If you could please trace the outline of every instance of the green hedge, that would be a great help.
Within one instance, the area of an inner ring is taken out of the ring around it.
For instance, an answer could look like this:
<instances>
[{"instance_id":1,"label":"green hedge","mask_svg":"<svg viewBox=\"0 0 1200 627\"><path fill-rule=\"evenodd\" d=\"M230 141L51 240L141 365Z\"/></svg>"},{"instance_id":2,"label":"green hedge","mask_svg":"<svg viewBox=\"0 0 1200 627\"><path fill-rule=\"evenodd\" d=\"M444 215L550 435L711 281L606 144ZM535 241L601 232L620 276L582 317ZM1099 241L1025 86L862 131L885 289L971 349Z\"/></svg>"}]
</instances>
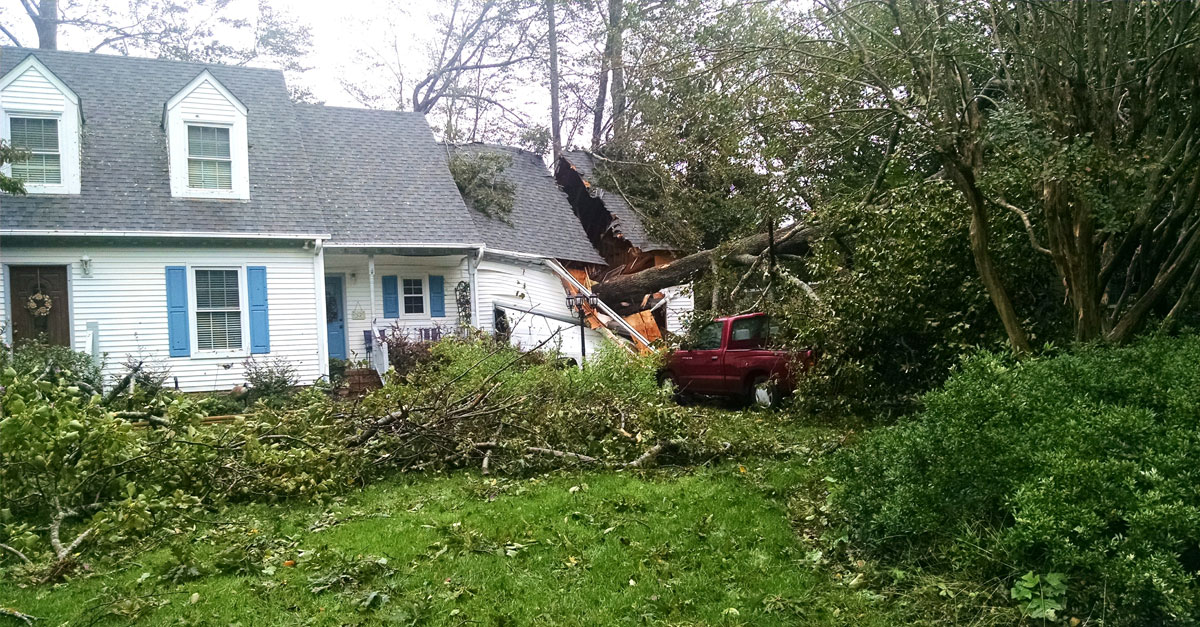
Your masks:
<instances>
[{"instance_id":1,"label":"green hedge","mask_svg":"<svg viewBox=\"0 0 1200 627\"><path fill-rule=\"evenodd\" d=\"M1200 337L1154 338L1126 348L1090 348L1075 353L1020 362L989 354L971 358L938 390L924 397L925 411L907 423L878 430L834 459L831 506L859 545L890 561L944 569L967 577L1016 579L1027 572L1067 574L1067 615L1105 617L1107 625L1193 624L1200 620L1200 368Z\"/></svg>"}]
</instances>

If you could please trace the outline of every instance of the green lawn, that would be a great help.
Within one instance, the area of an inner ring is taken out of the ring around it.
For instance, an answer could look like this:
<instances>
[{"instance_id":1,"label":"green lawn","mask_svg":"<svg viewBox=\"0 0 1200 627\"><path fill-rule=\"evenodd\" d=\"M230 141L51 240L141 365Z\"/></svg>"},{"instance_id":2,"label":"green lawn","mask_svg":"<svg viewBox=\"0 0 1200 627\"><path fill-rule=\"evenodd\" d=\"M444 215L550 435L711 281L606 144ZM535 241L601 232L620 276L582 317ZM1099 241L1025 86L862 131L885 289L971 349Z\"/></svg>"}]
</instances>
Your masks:
<instances>
[{"instance_id":1,"label":"green lawn","mask_svg":"<svg viewBox=\"0 0 1200 627\"><path fill-rule=\"evenodd\" d=\"M634 625L895 625L886 603L844 587L806 564L807 549L787 521L786 496L811 473L803 454L791 460L728 462L695 470L661 470L643 474L574 471L521 479L489 479L474 471L385 482L326 505L238 506L223 516L224 524L197 523L111 564L96 565L94 574L51 587L16 587L10 578L0 585L0 604L45 619L37 624L116 625L136 620L145 625Z\"/></svg>"}]
</instances>

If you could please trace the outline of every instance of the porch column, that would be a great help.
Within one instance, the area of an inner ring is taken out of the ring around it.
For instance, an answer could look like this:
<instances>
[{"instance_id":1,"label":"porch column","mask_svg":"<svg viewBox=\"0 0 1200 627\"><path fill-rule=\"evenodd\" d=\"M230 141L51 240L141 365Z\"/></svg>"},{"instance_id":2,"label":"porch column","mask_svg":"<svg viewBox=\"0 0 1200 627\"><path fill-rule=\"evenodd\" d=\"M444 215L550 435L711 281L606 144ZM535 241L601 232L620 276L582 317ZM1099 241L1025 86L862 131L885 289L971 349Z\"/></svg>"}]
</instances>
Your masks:
<instances>
[{"instance_id":1,"label":"porch column","mask_svg":"<svg viewBox=\"0 0 1200 627\"><path fill-rule=\"evenodd\" d=\"M370 329L372 333L372 338L374 338L376 333L376 303L375 280L375 260L373 254L368 254L368 268L370 299L370 312L369 317L370 323Z\"/></svg>"},{"instance_id":2,"label":"porch column","mask_svg":"<svg viewBox=\"0 0 1200 627\"><path fill-rule=\"evenodd\" d=\"M471 303L471 313L472 326L477 329L483 328L484 321L480 318L480 308L478 296L477 277L478 266L482 256L483 249L478 247L473 253L468 255L468 278Z\"/></svg>"}]
</instances>

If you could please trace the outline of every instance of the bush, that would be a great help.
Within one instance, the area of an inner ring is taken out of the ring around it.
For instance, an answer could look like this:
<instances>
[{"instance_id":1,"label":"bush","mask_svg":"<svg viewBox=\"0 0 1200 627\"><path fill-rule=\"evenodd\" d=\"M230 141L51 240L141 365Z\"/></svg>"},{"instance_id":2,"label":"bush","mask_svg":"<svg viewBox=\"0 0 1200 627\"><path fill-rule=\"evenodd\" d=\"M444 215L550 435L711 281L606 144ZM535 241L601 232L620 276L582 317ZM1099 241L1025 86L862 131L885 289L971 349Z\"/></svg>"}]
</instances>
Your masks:
<instances>
[{"instance_id":1,"label":"bush","mask_svg":"<svg viewBox=\"0 0 1200 627\"><path fill-rule=\"evenodd\" d=\"M942 388L924 397L925 410L911 422L878 430L834 459L831 510L851 529L851 538L879 556L986 579L999 576L1019 588L1017 577L1030 574L1066 573L1068 613L1074 616L1106 616L1105 625L1192 624L1200 620L1200 496L1196 486L1196 460L1200 458L1200 336L1180 339L1152 338L1128 348L1090 348L1075 353L1015 363L1010 359L986 354L967 360Z\"/></svg>"},{"instance_id":2,"label":"bush","mask_svg":"<svg viewBox=\"0 0 1200 627\"><path fill-rule=\"evenodd\" d=\"M247 359L244 363L246 381L248 385L247 396L247 403L252 404L260 401L272 407L281 407L291 396L299 382L294 365L285 358L277 356L269 359Z\"/></svg>"},{"instance_id":3,"label":"bush","mask_svg":"<svg viewBox=\"0 0 1200 627\"><path fill-rule=\"evenodd\" d=\"M102 363L98 364L91 356L86 353L73 350L69 347L52 345L36 341L29 341L18 345L11 355L0 351L0 366L10 365L16 371L22 373L30 373L36 376L49 369L65 380L84 383L98 391L103 388Z\"/></svg>"},{"instance_id":4,"label":"bush","mask_svg":"<svg viewBox=\"0 0 1200 627\"><path fill-rule=\"evenodd\" d=\"M416 368L432 358L432 347L434 343L413 338L410 330L405 329L397 321L383 333L383 341L387 348L389 365L401 376L406 376Z\"/></svg>"}]
</instances>

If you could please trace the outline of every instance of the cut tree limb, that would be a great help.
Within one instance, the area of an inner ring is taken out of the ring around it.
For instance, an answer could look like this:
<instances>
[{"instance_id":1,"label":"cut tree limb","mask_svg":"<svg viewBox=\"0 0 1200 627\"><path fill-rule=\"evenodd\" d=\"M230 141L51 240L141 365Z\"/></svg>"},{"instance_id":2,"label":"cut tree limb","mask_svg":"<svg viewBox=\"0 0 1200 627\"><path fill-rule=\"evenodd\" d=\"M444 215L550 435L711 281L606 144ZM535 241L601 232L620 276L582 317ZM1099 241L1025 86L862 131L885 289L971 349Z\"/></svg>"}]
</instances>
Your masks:
<instances>
[{"instance_id":1,"label":"cut tree limb","mask_svg":"<svg viewBox=\"0 0 1200 627\"><path fill-rule=\"evenodd\" d=\"M760 255L769 245L769 236L765 232L734 241L723 249L710 249L694 253L666 264L635 273L607 278L594 286L593 292L611 306L616 307L639 300L645 295L670 287L687 283L711 266L713 260L720 255L734 256L749 255ZM811 225L799 224L780 229L774 234L777 253L802 255L808 252L811 239L815 231Z\"/></svg>"}]
</instances>

